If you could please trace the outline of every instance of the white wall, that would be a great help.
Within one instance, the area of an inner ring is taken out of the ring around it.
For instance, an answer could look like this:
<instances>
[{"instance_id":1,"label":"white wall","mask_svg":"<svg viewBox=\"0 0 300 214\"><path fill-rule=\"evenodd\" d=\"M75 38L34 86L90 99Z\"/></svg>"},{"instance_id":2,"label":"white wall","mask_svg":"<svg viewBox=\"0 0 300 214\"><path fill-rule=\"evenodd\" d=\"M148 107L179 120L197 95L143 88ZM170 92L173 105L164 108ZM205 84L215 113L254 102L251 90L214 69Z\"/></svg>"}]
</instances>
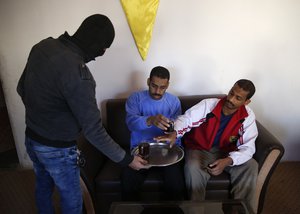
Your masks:
<instances>
[{"instance_id":1,"label":"white wall","mask_svg":"<svg viewBox=\"0 0 300 214\"><path fill-rule=\"evenodd\" d=\"M171 72L171 84L169 91L178 95L185 95L219 93L226 93L238 78L250 78L256 85L257 91L250 105L255 110L258 120L270 130L283 144L286 150L283 160L300 160L298 153L300 149L299 138L300 117L298 93L300 89L300 59L299 55L300 45L300 1L294 0L226 0L161 0L159 7L147 60L141 61L119 0L62 0L58 1L42 0L38 1L32 0L0 0L0 71L18 154L23 166L30 165L24 147L24 107L15 89L19 78L25 65L28 54L32 46L39 41L49 36L57 37L65 31L73 34L83 19L89 15L96 13L102 13L110 17L115 26L116 36L114 43L104 56L89 64L91 70L97 83L97 99L100 105L103 99L118 97L125 97L134 90L146 87L146 79L152 67L159 65L166 66Z\"/></svg>"}]
</instances>

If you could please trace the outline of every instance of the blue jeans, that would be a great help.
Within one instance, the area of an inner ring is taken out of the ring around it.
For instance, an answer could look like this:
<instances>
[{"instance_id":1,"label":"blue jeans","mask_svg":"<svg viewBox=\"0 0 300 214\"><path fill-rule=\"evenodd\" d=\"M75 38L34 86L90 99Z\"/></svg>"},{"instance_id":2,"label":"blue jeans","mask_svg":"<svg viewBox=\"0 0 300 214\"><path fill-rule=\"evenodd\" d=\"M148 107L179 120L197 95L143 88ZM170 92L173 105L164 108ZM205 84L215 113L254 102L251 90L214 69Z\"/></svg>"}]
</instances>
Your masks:
<instances>
[{"instance_id":1,"label":"blue jeans","mask_svg":"<svg viewBox=\"0 0 300 214\"><path fill-rule=\"evenodd\" d=\"M35 195L36 199L36 204L38 209L38 213L43 214L53 214L54 210L52 199L52 197L55 185L60 195L61 212L65 214L78 214L82 213L82 194L80 186L80 170L77 164L77 150L76 146L65 148L58 148L45 146L27 137L26 136L25 141L27 152L32 161L36 177Z\"/></svg>"}]
</instances>

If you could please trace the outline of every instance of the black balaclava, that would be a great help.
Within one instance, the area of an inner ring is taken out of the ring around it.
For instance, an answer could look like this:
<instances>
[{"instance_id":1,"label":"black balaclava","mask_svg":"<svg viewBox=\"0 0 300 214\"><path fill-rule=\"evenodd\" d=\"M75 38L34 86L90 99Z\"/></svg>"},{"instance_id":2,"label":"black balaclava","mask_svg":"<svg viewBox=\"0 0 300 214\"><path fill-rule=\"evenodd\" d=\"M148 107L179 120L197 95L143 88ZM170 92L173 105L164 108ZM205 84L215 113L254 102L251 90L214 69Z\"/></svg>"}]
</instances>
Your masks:
<instances>
[{"instance_id":1,"label":"black balaclava","mask_svg":"<svg viewBox=\"0 0 300 214\"><path fill-rule=\"evenodd\" d=\"M85 19L77 30L72 37L72 40L86 53L85 62L88 62L95 59L96 57L101 56L105 53L105 49L110 47L113 41L115 34L114 28L112 23L109 18L103 15L99 14L95 14L90 16Z\"/></svg>"}]
</instances>

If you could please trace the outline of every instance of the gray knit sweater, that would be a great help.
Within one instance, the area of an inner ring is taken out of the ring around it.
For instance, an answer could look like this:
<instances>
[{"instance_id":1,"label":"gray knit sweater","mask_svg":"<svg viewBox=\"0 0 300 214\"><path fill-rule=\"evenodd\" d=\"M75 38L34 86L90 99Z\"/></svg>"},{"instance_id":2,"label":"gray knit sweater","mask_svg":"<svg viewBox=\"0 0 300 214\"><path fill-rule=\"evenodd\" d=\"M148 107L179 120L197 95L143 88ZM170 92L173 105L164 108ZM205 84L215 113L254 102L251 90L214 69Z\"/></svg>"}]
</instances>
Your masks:
<instances>
[{"instance_id":1,"label":"gray knit sweater","mask_svg":"<svg viewBox=\"0 0 300 214\"><path fill-rule=\"evenodd\" d=\"M89 142L115 162L119 162L122 165L127 165L132 161L133 157L129 155L116 143L110 137L103 126L95 97L95 81L84 61L85 53L71 41L67 33L56 39L48 38L40 42L33 47L30 53L26 66L18 84L17 90L23 101L26 111L26 125L28 128L49 141L41 141L40 143L50 146L62 147L58 144L62 141L75 141L81 131Z\"/></svg>"}]
</instances>

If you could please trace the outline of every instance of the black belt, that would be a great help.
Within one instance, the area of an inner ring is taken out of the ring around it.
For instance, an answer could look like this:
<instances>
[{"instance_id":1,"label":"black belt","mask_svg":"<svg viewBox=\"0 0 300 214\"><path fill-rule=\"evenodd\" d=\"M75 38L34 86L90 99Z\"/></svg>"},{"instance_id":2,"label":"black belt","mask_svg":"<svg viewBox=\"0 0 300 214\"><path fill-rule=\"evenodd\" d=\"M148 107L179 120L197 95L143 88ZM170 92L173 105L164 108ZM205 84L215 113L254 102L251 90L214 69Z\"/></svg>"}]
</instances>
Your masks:
<instances>
[{"instance_id":1,"label":"black belt","mask_svg":"<svg viewBox=\"0 0 300 214\"><path fill-rule=\"evenodd\" d=\"M41 144L52 147L62 148L66 148L71 147L76 145L76 141L75 140L71 141L52 140L46 138L42 136L41 136L34 131L28 127L26 127L25 134L28 137L35 141L36 141Z\"/></svg>"}]
</instances>

